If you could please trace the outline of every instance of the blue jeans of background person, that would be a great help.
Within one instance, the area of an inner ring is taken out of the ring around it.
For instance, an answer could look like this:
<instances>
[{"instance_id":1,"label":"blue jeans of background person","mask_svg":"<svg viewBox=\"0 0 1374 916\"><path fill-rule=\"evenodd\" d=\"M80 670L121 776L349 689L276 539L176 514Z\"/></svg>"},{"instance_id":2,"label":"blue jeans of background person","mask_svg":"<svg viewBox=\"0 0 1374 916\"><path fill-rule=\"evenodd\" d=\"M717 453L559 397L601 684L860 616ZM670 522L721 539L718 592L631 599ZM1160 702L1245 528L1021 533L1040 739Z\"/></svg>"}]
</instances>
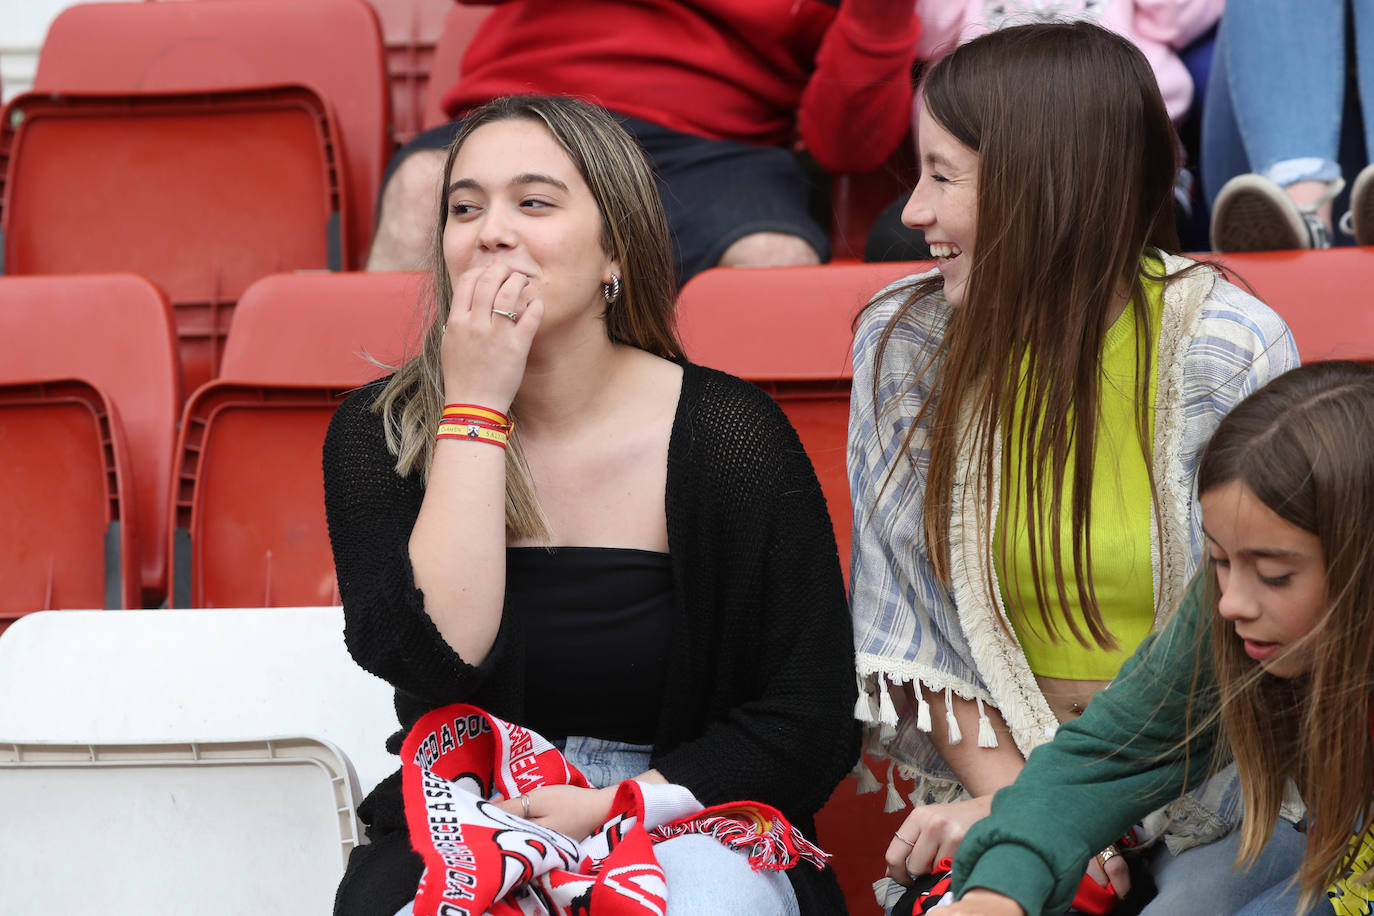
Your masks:
<instances>
[{"instance_id":1,"label":"blue jeans of background person","mask_svg":"<svg viewBox=\"0 0 1374 916\"><path fill-rule=\"evenodd\" d=\"M1256 171L1285 186L1301 180L1331 181L1340 176L1339 154L1346 73L1347 29L1352 28L1356 59L1369 64L1358 69L1360 96L1366 110L1374 100L1374 0L1236 0L1228 4L1221 21L1206 97L1202 130L1202 180L1209 208L1223 184L1235 175ZM1363 117L1367 150L1374 150L1374 117Z\"/></svg>"},{"instance_id":2,"label":"blue jeans of background person","mask_svg":"<svg viewBox=\"0 0 1374 916\"><path fill-rule=\"evenodd\" d=\"M1286 887L1301 865L1306 845L1305 835L1281 818L1256 862L1247 870L1234 868L1240 842L1240 831L1236 830L1216 842L1191 848L1176 856L1161 848L1152 853L1151 871L1160 893L1141 911L1141 916L1174 916L1185 913L1195 916L1281 916L1298 916L1296 889ZM1330 906L1321 901L1328 914ZM1313 913L1323 912L1319 906Z\"/></svg>"}]
</instances>

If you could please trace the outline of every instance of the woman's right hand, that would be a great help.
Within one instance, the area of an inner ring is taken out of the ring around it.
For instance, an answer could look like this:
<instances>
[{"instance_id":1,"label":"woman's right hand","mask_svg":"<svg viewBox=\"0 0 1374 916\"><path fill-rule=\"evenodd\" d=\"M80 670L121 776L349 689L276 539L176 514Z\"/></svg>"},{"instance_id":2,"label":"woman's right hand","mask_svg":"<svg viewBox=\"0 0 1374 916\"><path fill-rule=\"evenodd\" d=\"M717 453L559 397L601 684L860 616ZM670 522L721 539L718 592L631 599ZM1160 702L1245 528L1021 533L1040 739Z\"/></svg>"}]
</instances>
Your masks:
<instances>
[{"instance_id":1,"label":"woman's right hand","mask_svg":"<svg viewBox=\"0 0 1374 916\"><path fill-rule=\"evenodd\" d=\"M937 908L943 916L1026 916L1024 909L1011 898L996 892L980 888L976 888L965 893L961 899L953 904Z\"/></svg>"},{"instance_id":2,"label":"woman's right hand","mask_svg":"<svg viewBox=\"0 0 1374 916\"><path fill-rule=\"evenodd\" d=\"M471 268L460 275L454 285L449 316L444 328L441 356L445 387L445 402L474 403L506 413L522 381L531 345L543 317L543 303L529 294L529 278L505 265L494 263L483 267ZM516 314L514 320L501 312Z\"/></svg>"}]
</instances>

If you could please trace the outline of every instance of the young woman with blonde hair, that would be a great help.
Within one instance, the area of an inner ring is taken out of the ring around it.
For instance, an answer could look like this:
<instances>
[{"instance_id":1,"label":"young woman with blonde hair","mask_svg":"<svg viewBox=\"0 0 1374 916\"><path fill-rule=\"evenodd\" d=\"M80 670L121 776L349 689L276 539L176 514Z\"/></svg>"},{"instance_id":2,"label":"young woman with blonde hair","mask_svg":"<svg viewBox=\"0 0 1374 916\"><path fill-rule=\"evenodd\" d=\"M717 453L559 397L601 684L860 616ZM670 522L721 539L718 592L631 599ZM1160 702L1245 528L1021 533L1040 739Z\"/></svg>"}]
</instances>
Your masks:
<instances>
[{"instance_id":1,"label":"young woman with blonde hair","mask_svg":"<svg viewBox=\"0 0 1374 916\"><path fill-rule=\"evenodd\" d=\"M1031 750L1083 710L1136 646L1175 609L1204 548L1192 480L1201 448L1222 416L1243 397L1298 362L1290 333L1275 313L1206 266L1177 257L1171 210L1176 148L1173 129L1149 64L1129 41L1092 24L1077 22L1011 27L976 38L934 64L921 84L920 177L903 219L924 232L939 268L881 291L857 322L849 449L855 540L851 600L862 689L857 715L871 727L871 752L889 758L889 809L903 807L891 776L915 778L914 811L895 826L887 854L888 877L904 886L953 854L968 826L987 812L992 793L1013 781ZM1237 816L1234 794L1217 782L1144 826L1150 838L1172 823L1156 865L1162 912L1181 903L1166 892L1184 850L1223 835ZM1125 893L1127 872L1111 847L1090 869L1097 884Z\"/></svg>"},{"instance_id":2,"label":"young woman with blonde hair","mask_svg":"<svg viewBox=\"0 0 1374 916\"><path fill-rule=\"evenodd\" d=\"M551 738L599 790L554 786L533 790L510 810L581 840L605 819L617 782L631 778L682 784L704 804L753 799L777 806L803 831L858 755L849 625L833 533L815 474L783 413L764 393L738 379L687 363L675 333L671 243L647 162L637 146L604 111L570 99L534 96L499 99L471 114L448 153L433 242L435 306L421 353L391 376L352 395L333 419L324 450L326 506L350 650L360 665L394 685L402 733L430 709L466 702ZM682 837L658 845L675 913L830 913L844 906L830 871L753 872L741 856L704 837ZM355 850L337 895L336 913L393 915L415 897L421 861L411 850L395 776L378 786L359 809L372 842Z\"/></svg>"},{"instance_id":3,"label":"young woman with blonde hair","mask_svg":"<svg viewBox=\"0 0 1374 916\"><path fill-rule=\"evenodd\" d=\"M1371 913L1374 853L1374 625L1374 367L1333 361L1294 369L1251 396L1221 422L1199 465L1198 478L1208 559L1170 624L1141 646L1112 687L1030 759L1014 785L998 794L990 816L970 831L955 860L955 890L964 900L942 912L988 916L1062 911L1088 853L1139 817L1234 760L1245 800L1245 819L1220 869L1249 867L1276 830L1296 834L1280 818L1295 793L1306 805L1305 852L1299 865L1273 879L1249 873L1246 898L1224 907L1215 895L1219 874L1195 883L1193 913L1220 912L1259 916Z\"/></svg>"}]
</instances>

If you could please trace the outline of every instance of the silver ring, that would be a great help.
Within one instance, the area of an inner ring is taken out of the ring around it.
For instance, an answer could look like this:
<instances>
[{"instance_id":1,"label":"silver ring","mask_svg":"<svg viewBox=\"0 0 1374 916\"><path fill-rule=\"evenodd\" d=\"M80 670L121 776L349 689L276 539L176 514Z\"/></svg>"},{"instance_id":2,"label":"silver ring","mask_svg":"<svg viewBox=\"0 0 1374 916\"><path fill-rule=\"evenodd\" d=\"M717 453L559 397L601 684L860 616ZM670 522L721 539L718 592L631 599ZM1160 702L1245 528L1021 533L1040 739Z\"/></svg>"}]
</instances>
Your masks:
<instances>
[{"instance_id":1,"label":"silver ring","mask_svg":"<svg viewBox=\"0 0 1374 916\"><path fill-rule=\"evenodd\" d=\"M528 820L530 815L530 803L528 794L522 793L519 797L522 803L522 814L523 818Z\"/></svg>"},{"instance_id":2,"label":"silver ring","mask_svg":"<svg viewBox=\"0 0 1374 916\"><path fill-rule=\"evenodd\" d=\"M514 322L519 321L519 316L516 312L498 309L493 308L492 312L496 315L500 315Z\"/></svg>"}]
</instances>

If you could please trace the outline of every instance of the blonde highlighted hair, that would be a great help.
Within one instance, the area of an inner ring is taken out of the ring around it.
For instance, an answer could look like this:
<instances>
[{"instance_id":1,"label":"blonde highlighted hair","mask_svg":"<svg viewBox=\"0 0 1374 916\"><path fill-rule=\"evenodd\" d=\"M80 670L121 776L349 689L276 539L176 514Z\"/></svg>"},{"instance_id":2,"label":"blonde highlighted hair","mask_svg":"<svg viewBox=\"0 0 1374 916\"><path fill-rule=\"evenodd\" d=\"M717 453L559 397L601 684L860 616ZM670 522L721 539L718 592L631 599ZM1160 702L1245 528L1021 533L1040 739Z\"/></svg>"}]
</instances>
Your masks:
<instances>
[{"instance_id":1,"label":"blonde highlighted hair","mask_svg":"<svg viewBox=\"0 0 1374 916\"><path fill-rule=\"evenodd\" d=\"M675 325L675 279L670 236L651 167L639 146L603 109L570 97L529 95L499 98L471 112L447 152L438 198L431 249L433 310L420 354L403 364L386 384L373 409L383 417L388 448L397 457L396 471L403 476L418 471L427 479L444 400L441 343L452 300L452 285L443 254L443 237L448 215L446 190L458 152L473 133L486 125L509 120L529 121L545 126L570 158L592 194L602 217L601 247L621 265L621 296L605 308L604 319L609 339L671 359L685 358ZM549 533L522 451L518 423L506 456L506 528L508 537L541 539Z\"/></svg>"}]
</instances>

